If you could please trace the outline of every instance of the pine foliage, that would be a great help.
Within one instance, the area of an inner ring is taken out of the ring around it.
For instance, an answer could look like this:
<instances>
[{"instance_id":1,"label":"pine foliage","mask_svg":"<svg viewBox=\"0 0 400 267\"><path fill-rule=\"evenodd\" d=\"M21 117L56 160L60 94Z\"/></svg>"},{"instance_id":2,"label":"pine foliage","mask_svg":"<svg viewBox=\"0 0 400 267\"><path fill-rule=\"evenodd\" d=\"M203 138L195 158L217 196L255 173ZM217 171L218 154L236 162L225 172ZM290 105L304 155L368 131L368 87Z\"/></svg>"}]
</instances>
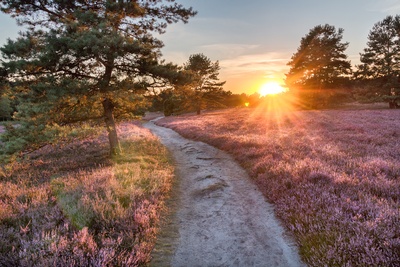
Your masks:
<instances>
[{"instance_id":1,"label":"pine foliage","mask_svg":"<svg viewBox=\"0 0 400 267\"><path fill-rule=\"evenodd\" d=\"M390 108L398 108L399 106L398 102L400 99L400 83L399 79L400 73L400 15L389 16L374 25L368 36L367 46L360 55L361 64L356 66L355 78L366 88L369 88L368 92L363 91L364 95L368 93L371 94L379 100L389 102Z\"/></svg>"},{"instance_id":2,"label":"pine foliage","mask_svg":"<svg viewBox=\"0 0 400 267\"><path fill-rule=\"evenodd\" d=\"M400 15L388 16L383 20L374 25L368 36L367 48L364 49L364 53L360 53L360 58L361 64L356 66L357 68L356 77L360 77L367 79L385 77L390 77L399 75L400 71L400 36L399 32L400 28Z\"/></svg>"},{"instance_id":3,"label":"pine foliage","mask_svg":"<svg viewBox=\"0 0 400 267\"><path fill-rule=\"evenodd\" d=\"M301 40L300 46L295 54L291 58L288 64L290 68L286 81L289 88L300 89L324 89L336 87L342 82L343 78L348 77L351 73L351 68L350 61L348 61L345 52L348 46L348 42L342 42L343 34L344 29L339 28L337 31L334 26L327 25L319 25L315 27L304 37Z\"/></svg>"},{"instance_id":4,"label":"pine foliage","mask_svg":"<svg viewBox=\"0 0 400 267\"><path fill-rule=\"evenodd\" d=\"M223 85L227 82L223 81L224 82L219 81L219 73L220 67L218 61L214 62L203 54L192 54L184 65L184 69L191 79L189 86L189 94L191 94L190 98L193 106L199 115L201 110L207 107L221 106L221 103L218 101L221 97L223 93Z\"/></svg>"},{"instance_id":5,"label":"pine foliage","mask_svg":"<svg viewBox=\"0 0 400 267\"><path fill-rule=\"evenodd\" d=\"M81 121L105 118L110 137L110 144L112 153L118 143L113 116L129 117L142 113L147 104L143 96L150 85L161 81L170 82L174 66L160 62L162 42L154 37L155 33L160 34L164 33L168 24L181 21L185 23L197 13L190 8L185 8L173 0L137 1L117 1L107 0L99 1L29 0L3 0L1 4L1 10L16 18L20 25L24 25L28 30L20 34L18 39L9 41L1 49L4 67L9 75L9 79L15 81L19 88L16 92L20 103L16 117L20 120L30 121L34 125L44 127L55 124L67 124ZM113 104L104 106L105 101Z\"/></svg>"}]
</instances>

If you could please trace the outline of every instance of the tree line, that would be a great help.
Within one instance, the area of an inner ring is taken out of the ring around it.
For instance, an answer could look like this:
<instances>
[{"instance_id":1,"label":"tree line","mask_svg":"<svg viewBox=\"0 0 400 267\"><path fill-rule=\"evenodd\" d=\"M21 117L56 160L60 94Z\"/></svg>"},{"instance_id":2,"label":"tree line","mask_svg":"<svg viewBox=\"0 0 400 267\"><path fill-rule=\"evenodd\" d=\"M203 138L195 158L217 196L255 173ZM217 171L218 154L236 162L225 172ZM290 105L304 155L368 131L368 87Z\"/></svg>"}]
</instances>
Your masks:
<instances>
[{"instance_id":1,"label":"tree line","mask_svg":"<svg viewBox=\"0 0 400 267\"><path fill-rule=\"evenodd\" d=\"M350 97L354 100L371 101L387 101L390 108L399 108L400 95L400 15L387 17L374 25L368 36L367 46L360 55L360 63L353 69L345 51L350 43L343 41L343 28L337 29L329 24L315 26L301 41L299 48L288 63L290 69L286 76L286 83L292 92L297 95L304 106L315 107L322 107L330 104Z\"/></svg>"}]
</instances>

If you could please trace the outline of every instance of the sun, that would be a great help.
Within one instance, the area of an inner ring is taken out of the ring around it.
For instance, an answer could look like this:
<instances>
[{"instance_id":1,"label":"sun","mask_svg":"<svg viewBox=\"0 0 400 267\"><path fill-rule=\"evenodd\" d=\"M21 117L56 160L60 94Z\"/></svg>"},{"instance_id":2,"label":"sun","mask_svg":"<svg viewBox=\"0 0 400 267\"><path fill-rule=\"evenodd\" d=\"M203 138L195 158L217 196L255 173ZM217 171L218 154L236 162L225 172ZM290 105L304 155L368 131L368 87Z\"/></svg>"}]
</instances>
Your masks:
<instances>
[{"instance_id":1,"label":"sun","mask_svg":"<svg viewBox=\"0 0 400 267\"><path fill-rule=\"evenodd\" d=\"M276 82L269 82L262 85L259 91L260 96L273 95L285 92L286 90L286 89Z\"/></svg>"}]
</instances>

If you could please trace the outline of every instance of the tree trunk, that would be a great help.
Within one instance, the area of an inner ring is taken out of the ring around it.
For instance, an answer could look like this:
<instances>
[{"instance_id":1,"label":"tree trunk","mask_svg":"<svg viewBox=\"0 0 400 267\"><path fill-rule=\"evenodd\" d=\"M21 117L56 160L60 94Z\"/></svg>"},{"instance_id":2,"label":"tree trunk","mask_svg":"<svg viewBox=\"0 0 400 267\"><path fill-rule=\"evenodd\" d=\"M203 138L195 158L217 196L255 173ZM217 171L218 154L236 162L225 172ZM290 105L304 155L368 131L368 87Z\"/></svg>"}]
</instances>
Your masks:
<instances>
[{"instance_id":1,"label":"tree trunk","mask_svg":"<svg viewBox=\"0 0 400 267\"><path fill-rule=\"evenodd\" d=\"M201 113L202 103L202 99L198 94L196 97L197 102L196 100L196 111L197 115L200 115Z\"/></svg>"},{"instance_id":2,"label":"tree trunk","mask_svg":"<svg viewBox=\"0 0 400 267\"><path fill-rule=\"evenodd\" d=\"M108 133L110 148L110 154L113 155L117 155L121 153L121 149L117 134L114 117L113 114L114 105L111 100L112 99L106 98L105 98L102 103L104 110L104 117Z\"/></svg>"}]
</instances>

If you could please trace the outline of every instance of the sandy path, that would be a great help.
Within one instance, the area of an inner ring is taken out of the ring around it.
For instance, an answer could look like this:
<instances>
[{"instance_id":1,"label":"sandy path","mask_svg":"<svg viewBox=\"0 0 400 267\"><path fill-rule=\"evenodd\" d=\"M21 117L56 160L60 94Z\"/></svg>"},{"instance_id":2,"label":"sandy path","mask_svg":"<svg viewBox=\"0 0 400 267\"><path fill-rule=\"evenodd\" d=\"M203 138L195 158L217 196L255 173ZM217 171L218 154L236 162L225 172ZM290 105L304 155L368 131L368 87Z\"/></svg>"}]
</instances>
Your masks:
<instances>
[{"instance_id":1,"label":"sandy path","mask_svg":"<svg viewBox=\"0 0 400 267\"><path fill-rule=\"evenodd\" d=\"M305 266L301 262L297 253L297 249L287 236L274 215L273 208L265 199L248 177L245 171L228 155L222 151L201 142L197 142L186 139L170 129L157 126L151 121L144 125L158 136L163 144L169 148L176 161L177 173L180 178L179 201L175 222L179 231L179 235L173 243L172 259L169 259L171 266Z\"/></svg>"}]
</instances>

